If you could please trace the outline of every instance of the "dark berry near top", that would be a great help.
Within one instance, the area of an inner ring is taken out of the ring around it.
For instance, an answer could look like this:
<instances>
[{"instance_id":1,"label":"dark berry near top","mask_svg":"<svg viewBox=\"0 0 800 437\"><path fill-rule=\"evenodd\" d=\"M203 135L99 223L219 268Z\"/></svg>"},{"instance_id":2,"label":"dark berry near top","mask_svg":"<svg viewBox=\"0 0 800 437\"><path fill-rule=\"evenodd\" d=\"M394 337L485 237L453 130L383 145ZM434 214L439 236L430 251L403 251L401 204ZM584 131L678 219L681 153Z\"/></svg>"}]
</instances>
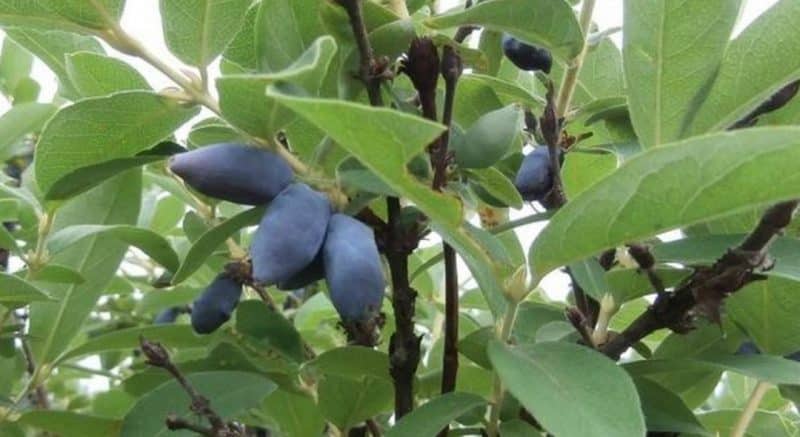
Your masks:
<instances>
[{"instance_id":1,"label":"dark berry near top","mask_svg":"<svg viewBox=\"0 0 800 437\"><path fill-rule=\"evenodd\" d=\"M281 157L270 151L232 143L224 143L204 147L172 156L169 162L170 169L194 189L208 196L241 204L252 205L262 205L268 203L291 183L293 176L291 168Z\"/></svg>"},{"instance_id":2,"label":"dark berry near top","mask_svg":"<svg viewBox=\"0 0 800 437\"><path fill-rule=\"evenodd\" d=\"M217 276L214 280L198 298L194 301L192 306L191 321L193 327L196 332L202 334L207 334L213 332L230 319L233 311L237 305L241 297L242 287L240 283L223 273Z\"/></svg>"},{"instance_id":3,"label":"dark berry near top","mask_svg":"<svg viewBox=\"0 0 800 437\"><path fill-rule=\"evenodd\" d=\"M355 219L344 214L335 214L331 217L323 249L323 256L325 275L332 303L344 321L367 321L379 314L384 293L385 283L380 258L372 229Z\"/></svg>"},{"instance_id":4,"label":"dark berry near top","mask_svg":"<svg viewBox=\"0 0 800 437\"><path fill-rule=\"evenodd\" d=\"M759 349L753 342L748 340L743 342L735 353L737 355L755 355L761 353Z\"/></svg>"},{"instance_id":5,"label":"dark berry near top","mask_svg":"<svg viewBox=\"0 0 800 437\"><path fill-rule=\"evenodd\" d=\"M253 270L253 277L257 282L267 285L272 285L288 281L312 263L323 243L331 212L331 205L324 195L311 189L306 184L296 183L289 186L278 195L269 206L259 225L250 247Z\"/></svg>"},{"instance_id":6,"label":"dark berry near top","mask_svg":"<svg viewBox=\"0 0 800 437\"><path fill-rule=\"evenodd\" d=\"M550 155L547 147L541 146L534 149L534 151L525 156L517 173L514 184L524 200L529 201L540 201L547 195L552 188L553 184L553 173L550 164Z\"/></svg>"},{"instance_id":7,"label":"dark berry near top","mask_svg":"<svg viewBox=\"0 0 800 437\"><path fill-rule=\"evenodd\" d=\"M177 318L182 312L180 308L176 307L171 307L162 311L158 314L154 320L153 324L167 324L174 323Z\"/></svg>"},{"instance_id":8,"label":"dark berry near top","mask_svg":"<svg viewBox=\"0 0 800 437\"><path fill-rule=\"evenodd\" d=\"M531 71L539 70L549 74L552 67L552 57L550 53L547 49L541 48L522 42L507 34L504 34L502 40L503 50L506 57L515 65L522 70Z\"/></svg>"}]
</instances>

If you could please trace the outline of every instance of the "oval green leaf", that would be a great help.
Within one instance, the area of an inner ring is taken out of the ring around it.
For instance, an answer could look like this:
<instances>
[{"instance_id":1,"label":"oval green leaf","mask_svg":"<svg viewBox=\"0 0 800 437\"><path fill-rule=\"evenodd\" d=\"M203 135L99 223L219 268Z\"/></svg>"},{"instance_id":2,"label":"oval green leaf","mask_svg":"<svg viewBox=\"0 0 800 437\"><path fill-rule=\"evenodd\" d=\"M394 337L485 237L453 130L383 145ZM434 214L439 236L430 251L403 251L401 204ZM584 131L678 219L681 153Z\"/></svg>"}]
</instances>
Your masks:
<instances>
[{"instance_id":1,"label":"oval green leaf","mask_svg":"<svg viewBox=\"0 0 800 437\"><path fill-rule=\"evenodd\" d=\"M572 436L595 436L640 437L647 433L636 388L628 374L606 357L585 347L574 344L557 342L512 347L493 340L488 347L489 357L504 385L529 411L535 411L537 419L547 431L555 435Z\"/></svg>"},{"instance_id":2,"label":"oval green leaf","mask_svg":"<svg viewBox=\"0 0 800 437\"><path fill-rule=\"evenodd\" d=\"M115 94L105 97L86 99L61 109L47 124L37 146L35 163L36 179L42 192L48 193L61 178L80 168L120 158L128 158L152 146L172 134L175 129L196 115L197 108L185 107L175 101L151 92L134 91Z\"/></svg>"},{"instance_id":3,"label":"oval green leaf","mask_svg":"<svg viewBox=\"0 0 800 437\"><path fill-rule=\"evenodd\" d=\"M626 243L644 239L665 231L708 220L767 204L797 197L800 192L800 179L794 165L800 158L800 127L776 127L744 130L695 138L649 150L627 161L615 172L583 192L555 214L546 228L537 237L530 249L532 271L537 279L556 268ZM778 184L772 182L775 174L788 175Z\"/></svg>"},{"instance_id":4,"label":"oval green leaf","mask_svg":"<svg viewBox=\"0 0 800 437\"><path fill-rule=\"evenodd\" d=\"M249 408L257 407L266 396L276 389L276 385L267 378L254 373L231 371L217 371L215 372L201 372L188 375L186 379L198 392L211 401L211 407L224 419L228 419ZM170 413L194 423L200 419L195 414L190 412L190 398L176 380L170 380L140 398L123 420L121 437L168 437L174 433L166 427L164 419Z\"/></svg>"},{"instance_id":5,"label":"oval green leaf","mask_svg":"<svg viewBox=\"0 0 800 437\"><path fill-rule=\"evenodd\" d=\"M460 416L476 408L486 405L487 401L478 395L467 393L454 392L442 395L431 400L402 418L395 426L388 431L387 437L404 437L431 436L435 435L451 422Z\"/></svg>"},{"instance_id":6,"label":"oval green leaf","mask_svg":"<svg viewBox=\"0 0 800 437\"><path fill-rule=\"evenodd\" d=\"M522 109L517 105L511 105L486 113L473 124L465 133L462 141L454 142L455 161L461 168L485 168L491 166L503 157L509 150L515 138L520 132L523 118Z\"/></svg>"},{"instance_id":7,"label":"oval green leaf","mask_svg":"<svg viewBox=\"0 0 800 437\"><path fill-rule=\"evenodd\" d=\"M177 271L180 264L178 256L172 248L168 241L155 232L146 229L125 225L76 225L61 229L50 236L47 243L48 249L52 254L59 253L74 244L86 238L95 236L100 238L110 237L140 249L154 260L170 271Z\"/></svg>"},{"instance_id":8,"label":"oval green leaf","mask_svg":"<svg viewBox=\"0 0 800 437\"><path fill-rule=\"evenodd\" d=\"M492 30L508 32L527 42L548 48L557 56L566 60L575 58L580 52L583 46L584 38L573 9L564 0L487 0L479 3L469 8L446 14L433 17L425 21L426 25L437 30L467 25L478 25Z\"/></svg>"}]
</instances>

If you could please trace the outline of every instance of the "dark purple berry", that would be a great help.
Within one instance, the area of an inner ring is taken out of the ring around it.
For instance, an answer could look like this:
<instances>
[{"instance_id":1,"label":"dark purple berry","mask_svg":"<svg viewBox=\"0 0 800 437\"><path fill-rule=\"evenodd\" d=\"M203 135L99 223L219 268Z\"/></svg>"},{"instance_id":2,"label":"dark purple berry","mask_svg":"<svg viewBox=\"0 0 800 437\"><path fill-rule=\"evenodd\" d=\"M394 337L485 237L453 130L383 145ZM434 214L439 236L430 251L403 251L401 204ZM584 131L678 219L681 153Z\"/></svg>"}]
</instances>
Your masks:
<instances>
[{"instance_id":1,"label":"dark purple berry","mask_svg":"<svg viewBox=\"0 0 800 437\"><path fill-rule=\"evenodd\" d=\"M193 327L196 332L202 334L212 333L228 320L229 320L240 299L242 291L242 285L224 273L217 276L214 280L198 298L194 302L192 306L191 321Z\"/></svg>"},{"instance_id":2,"label":"dark purple berry","mask_svg":"<svg viewBox=\"0 0 800 437\"><path fill-rule=\"evenodd\" d=\"M324 266L321 253L320 251L310 264L287 280L277 283L276 287L281 290L286 291L301 289L318 281L324 278Z\"/></svg>"},{"instance_id":3,"label":"dark purple berry","mask_svg":"<svg viewBox=\"0 0 800 437\"><path fill-rule=\"evenodd\" d=\"M160 312L154 319L153 324L169 324L174 323L177 318L182 312L181 308L177 307L170 307Z\"/></svg>"},{"instance_id":4,"label":"dark purple berry","mask_svg":"<svg viewBox=\"0 0 800 437\"><path fill-rule=\"evenodd\" d=\"M236 203L250 205L262 205L268 203L291 183L293 176L291 168L281 157L270 151L232 143L224 143L204 147L172 156L169 162L170 169L194 189L208 196Z\"/></svg>"},{"instance_id":5,"label":"dark purple berry","mask_svg":"<svg viewBox=\"0 0 800 437\"><path fill-rule=\"evenodd\" d=\"M344 321L367 321L379 313L384 293L385 283L380 258L372 229L355 219L344 214L335 214L331 217L323 250L323 256L325 275L332 303Z\"/></svg>"},{"instance_id":6,"label":"dark purple berry","mask_svg":"<svg viewBox=\"0 0 800 437\"><path fill-rule=\"evenodd\" d=\"M289 186L280 193L269 206L259 225L250 247L254 278L257 282L267 285L274 285L291 279L314 261L323 242L331 212L331 205L324 195L311 189L305 184L297 183Z\"/></svg>"},{"instance_id":7,"label":"dark purple berry","mask_svg":"<svg viewBox=\"0 0 800 437\"><path fill-rule=\"evenodd\" d=\"M522 70L529 71L533 71L540 70L549 75L552 67L552 57L550 53L547 49L541 48L522 42L507 34L504 34L502 40L503 51L506 57L515 65Z\"/></svg>"},{"instance_id":8,"label":"dark purple berry","mask_svg":"<svg viewBox=\"0 0 800 437\"><path fill-rule=\"evenodd\" d=\"M536 147L532 152L525 156L517 173L514 184L524 200L529 201L540 201L547 195L552 188L553 182L553 174L550 163L550 155L547 147Z\"/></svg>"}]
</instances>

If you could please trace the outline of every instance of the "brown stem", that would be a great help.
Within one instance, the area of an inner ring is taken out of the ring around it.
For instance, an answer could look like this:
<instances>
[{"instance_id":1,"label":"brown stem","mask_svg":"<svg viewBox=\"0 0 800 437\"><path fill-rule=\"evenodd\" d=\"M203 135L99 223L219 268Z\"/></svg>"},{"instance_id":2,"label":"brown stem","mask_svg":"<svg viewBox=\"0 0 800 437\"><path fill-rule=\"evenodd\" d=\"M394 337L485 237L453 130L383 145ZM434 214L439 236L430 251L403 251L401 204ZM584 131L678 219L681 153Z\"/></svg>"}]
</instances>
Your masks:
<instances>
[{"instance_id":1,"label":"brown stem","mask_svg":"<svg viewBox=\"0 0 800 437\"><path fill-rule=\"evenodd\" d=\"M459 364L458 355L458 338L459 306L457 256L455 250L449 245L443 242L443 253L445 269L445 323L443 365L441 392L444 394L455 390ZM448 128L440 139L437 156L433 157L435 172L433 188L439 190L447 184L447 179L449 131L452 126L452 120L456 86L463 70L461 59L452 47L445 46L442 53L441 73L445 81L445 98L442 123ZM445 427L438 435L446 437L449 427Z\"/></svg>"},{"instance_id":2,"label":"brown stem","mask_svg":"<svg viewBox=\"0 0 800 437\"><path fill-rule=\"evenodd\" d=\"M34 377L36 368L33 354L28 341L25 337L21 337L21 344L26 366L26 370L31 377ZM32 395L34 403L39 409L49 409L50 406L47 389L41 384L37 384Z\"/></svg>"},{"instance_id":3,"label":"brown stem","mask_svg":"<svg viewBox=\"0 0 800 437\"><path fill-rule=\"evenodd\" d=\"M657 274L654 269L655 263L655 259L647 246L640 244L628 244L628 251L631 256L636 262L641 270L645 272L654 291L659 295L665 293L665 287L662 280Z\"/></svg>"},{"instance_id":4,"label":"brown stem","mask_svg":"<svg viewBox=\"0 0 800 437\"><path fill-rule=\"evenodd\" d=\"M359 74L360 78L366 87L370 102L374 106L383 106L382 98L380 89L381 77L368 37L363 15L361 0L336 0L347 12L352 31L357 45L360 57L360 63Z\"/></svg>"},{"instance_id":5,"label":"brown stem","mask_svg":"<svg viewBox=\"0 0 800 437\"><path fill-rule=\"evenodd\" d=\"M190 397L191 401L190 406L191 411L205 418L211 426L210 433L205 435L222 437L225 436L238 436L240 433L237 427L233 425L225 423L223 419L212 409L210 401L196 390L172 361L166 349L159 342L151 342L140 336L140 348L147 359L147 364L164 369L178 382ZM177 418L173 415L167 416L167 424L169 425L171 421L177 424L185 425L185 422L180 421L174 422Z\"/></svg>"},{"instance_id":6,"label":"brown stem","mask_svg":"<svg viewBox=\"0 0 800 437\"><path fill-rule=\"evenodd\" d=\"M562 123L557 115L555 97L555 92L553 82L548 81L547 103L540 121L540 128L548 149L553 179L552 189L548 195L546 208L551 209L558 209L567 203L567 198L564 190L561 172L561 150L560 143L562 131Z\"/></svg>"},{"instance_id":7,"label":"brown stem","mask_svg":"<svg viewBox=\"0 0 800 437\"><path fill-rule=\"evenodd\" d=\"M390 241L388 245L386 254L392 281L392 303L395 319L396 328L390 339L389 349L390 359L390 373L394 381L395 395L395 415L398 420L414 408L414 387L413 383L420 358L420 344L422 337L415 334L414 329L414 322L416 291L410 286L408 272L408 259L409 249L403 240L405 233L398 222L401 211L399 199L389 196L387 203L390 233Z\"/></svg>"},{"instance_id":8,"label":"brown stem","mask_svg":"<svg viewBox=\"0 0 800 437\"><path fill-rule=\"evenodd\" d=\"M672 293L660 295L653 304L628 327L604 346L602 351L608 356L616 360L630 347L654 331L665 328L669 328L677 332L685 332L691 311L698 309L705 312L713 318L718 316L719 307L723 299L757 278L753 273L755 269L765 265L769 247L783 229L790 223L799 201L791 200L774 205L765 212L758 224L742 243L719 258L712 266L698 269Z\"/></svg>"}]
</instances>

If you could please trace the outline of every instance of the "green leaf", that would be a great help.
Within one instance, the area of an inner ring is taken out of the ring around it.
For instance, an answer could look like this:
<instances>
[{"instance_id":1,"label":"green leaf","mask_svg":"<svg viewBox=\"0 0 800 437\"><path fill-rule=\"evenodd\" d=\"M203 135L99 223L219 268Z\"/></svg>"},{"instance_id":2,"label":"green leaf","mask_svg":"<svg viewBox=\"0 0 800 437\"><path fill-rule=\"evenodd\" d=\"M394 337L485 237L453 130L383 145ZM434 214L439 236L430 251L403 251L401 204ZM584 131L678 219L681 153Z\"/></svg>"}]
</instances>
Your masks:
<instances>
[{"instance_id":1,"label":"green leaf","mask_svg":"<svg viewBox=\"0 0 800 437\"><path fill-rule=\"evenodd\" d=\"M701 107L695 116L689 132L693 135L726 129L747 114L783 86L795 79L800 78L800 32L796 32L795 25L800 19L800 3L793 0L781 0L760 16L729 44L721 64L715 81Z\"/></svg>"},{"instance_id":2,"label":"green leaf","mask_svg":"<svg viewBox=\"0 0 800 437\"><path fill-rule=\"evenodd\" d=\"M800 310L800 282L776 277L772 277L767 280L753 282L737 292L726 300L726 312L753 340L762 352L777 355L784 355L800 351L800 326L797 322L797 315Z\"/></svg>"},{"instance_id":3,"label":"green leaf","mask_svg":"<svg viewBox=\"0 0 800 437\"><path fill-rule=\"evenodd\" d=\"M793 437L797 435L798 431L798 425L787 418L779 414L765 411L756 411L750 424L743 437ZM717 410L698 415L699 419L708 430L720 436L727 436L731 435L742 414L741 410Z\"/></svg>"},{"instance_id":4,"label":"green leaf","mask_svg":"<svg viewBox=\"0 0 800 437\"><path fill-rule=\"evenodd\" d=\"M278 352L287 358L296 362L303 362L305 358L305 351L300 335L286 318L279 313L270 309L262 302L258 300L249 300L240 303L236 311L236 330L240 333L252 338L261 350L272 349Z\"/></svg>"},{"instance_id":5,"label":"green leaf","mask_svg":"<svg viewBox=\"0 0 800 437\"><path fill-rule=\"evenodd\" d=\"M177 255L168 242L158 234L150 230L126 225L75 225L60 230L49 237L47 244L51 254L57 254L78 242L90 237L107 238L112 238L124 243L138 248L168 270L174 272L178 269L180 262Z\"/></svg>"},{"instance_id":6,"label":"green leaf","mask_svg":"<svg viewBox=\"0 0 800 437\"><path fill-rule=\"evenodd\" d=\"M135 91L115 94L110 96L86 99L61 109L50 121L45 128L37 147L35 165L37 182L42 192L47 193L65 176L80 168L122 158L128 158L152 146L172 134L174 130L198 113L197 108L184 108L177 102L153 93Z\"/></svg>"},{"instance_id":7,"label":"green leaf","mask_svg":"<svg viewBox=\"0 0 800 437\"><path fill-rule=\"evenodd\" d=\"M10 26L23 26L48 30L53 30L86 31L86 29L51 11L38 1L12 0L0 0L0 25L5 27Z\"/></svg>"},{"instance_id":8,"label":"green leaf","mask_svg":"<svg viewBox=\"0 0 800 437\"><path fill-rule=\"evenodd\" d=\"M31 302L53 300L48 294L22 279L16 276L3 273L0 273L0 304L13 307L20 306Z\"/></svg>"},{"instance_id":9,"label":"green leaf","mask_svg":"<svg viewBox=\"0 0 800 437\"><path fill-rule=\"evenodd\" d=\"M22 414L17 421L17 423L53 433L63 437L109 436L118 435L120 431L122 423L117 420L107 418L76 413L71 411L39 410L32 410Z\"/></svg>"},{"instance_id":10,"label":"green leaf","mask_svg":"<svg viewBox=\"0 0 800 437\"><path fill-rule=\"evenodd\" d=\"M391 383L383 379L379 379L369 376L362 376L358 378L350 378L328 373L318 382L318 403L320 411L334 424L340 429L346 429L356 425L367 419L384 412L391 410L394 390Z\"/></svg>"},{"instance_id":11,"label":"green leaf","mask_svg":"<svg viewBox=\"0 0 800 437\"><path fill-rule=\"evenodd\" d=\"M793 174L791 166L795 158L800 159L800 128L761 128L706 136L652 149L625 162L616 172L585 191L556 213L531 246L530 253L532 271L538 280L555 268L631 241L642 240L668 230L712 219L758 206L796 197L800 189L800 178L787 177L779 184L769 183L774 174Z\"/></svg>"},{"instance_id":12,"label":"green leaf","mask_svg":"<svg viewBox=\"0 0 800 437\"><path fill-rule=\"evenodd\" d=\"M762 381L767 381L776 384L800 385L800 362L795 361L776 356L766 355L742 355L720 354L699 355L696 359L727 371L731 371L755 378Z\"/></svg>"},{"instance_id":13,"label":"green leaf","mask_svg":"<svg viewBox=\"0 0 800 437\"><path fill-rule=\"evenodd\" d=\"M622 54L616 44L610 38L605 38L595 46L590 46L578 76L574 96L574 104L583 106L597 100L621 96L625 94ZM549 77L556 79L562 78L568 64L556 59Z\"/></svg>"},{"instance_id":14,"label":"green leaf","mask_svg":"<svg viewBox=\"0 0 800 437\"><path fill-rule=\"evenodd\" d=\"M48 264L37 270L31 274L31 280L41 282L67 284L80 284L85 282L85 278L78 272L68 267L52 263L48 263Z\"/></svg>"},{"instance_id":15,"label":"green leaf","mask_svg":"<svg viewBox=\"0 0 800 437\"><path fill-rule=\"evenodd\" d=\"M40 131L45 123L56 112L57 108L54 104L36 103L23 103L12 107L0 117L0 161L4 161L11 157L15 152L14 147L22 141L26 135L35 132Z\"/></svg>"},{"instance_id":16,"label":"green leaf","mask_svg":"<svg viewBox=\"0 0 800 437\"><path fill-rule=\"evenodd\" d=\"M130 328L115 331L95 337L65 352L58 358L57 363L62 363L66 361L110 351L123 350L133 350L139 347L141 338L162 343L164 346L183 349L192 348L201 348L208 345L210 337L196 335L190 325L159 325Z\"/></svg>"},{"instance_id":17,"label":"green leaf","mask_svg":"<svg viewBox=\"0 0 800 437\"><path fill-rule=\"evenodd\" d=\"M676 262L692 266L697 265L709 265L713 263L727 250L737 246L746 238L746 234L719 234L687 238L654 245L652 249L653 254L660 263ZM765 273L772 276L778 276L789 279L800 281L800 240L786 237L775 239L769 247L769 254L775 262L774 267Z\"/></svg>"},{"instance_id":18,"label":"green leaf","mask_svg":"<svg viewBox=\"0 0 800 437\"><path fill-rule=\"evenodd\" d=\"M252 1L248 0L160 0L160 8L165 39L168 47L180 60L187 64L204 68L212 62L225 48L233 39L244 21L246 12Z\"/></svg>"},{"instance_id":19,"label":"green leaf","mask_svg":"<svg viewBox=\"0 0 800 437\"><path fill-rule=\"evenodd\" d=\"M130 65L120 59L93 52L79 52L66 55L66 70L71 82L82 97L98 97L121 91L144 90L149 90L151 87L141 74Z\"/></svg>"},{"instance_id":20,"label":"green leaf","mask_svg":"<svg viewBox=\"0 0 800 437\"><path fill-rule=\"evenodd\" d=\"M43 7L56 14L81 26L96 29L104 29L110 27L105 17L109 16L112 20L119 21L125 4L125 0L91 0L88 5L86 0L35 0Z\"/></svg>"},{"instance_id":21,"label":"green leaf","mask_svg":"<svg viewBox=\"0 0 800 437\"><path fill-rule=\"evenodd\" d=\"M601 354L579 345L556 342L512 347L495 341L489 344L489 356L504 385L528 411L535 411L537 420L549 432L556 435L575 436L641 436L645 434L645 425L636 388L628 375L614 363ZM563 413L571 410L569 416Z\"/></svg>"},{"instance_id":22,"label":"green leaf","mask_svg":"<svg viewBox=\"0 0 800 437\"><path fill-rule=\"evenodd\" d=\"M209 256L228 238L241 229L245 227L255 225L259 223L264 212L264 207L257 207L242 212L211 229L202 234L198 240L194 243L185 256L181 265L175 274L172 280L172 284L177 284L185 280L201 267Z\"/></svg>"},{"instance_id":23,"label":"green leaf","mask_svg":"<svg viewBox=\"0 0 800 437\"><path fill-rule=\"evenodd\" d=\"M641 403L648 431L680 433L690 433L700 435L710 435L703 427L692 412L677 395L658 384L645 378L636 378L634 379Z\"/></svg>"},{"instance_id":24,"label":"green leaf","mask_svg":"<svg viewBox=\"0 0 800 437\"><path fill-rule=\"evenodd\" d=\"M639 139L646 148L681 139L686 123L690 121L711 81L713 81L741 7L741 0L711 0L678 5L668 0L625 1L624 63L631 117ZM727 92L736 88L726 88Z\"/></svg>"},{"instance_id":25,"label":"green leaf","mask_svg":"<svg viewBox=\"0 0 800 437\"><path fill-rule=\"evenodd\" d=\"M777 384L800 385L800 362L795 361L776 356L766 355L738 355L718 353L714 352L686 359L653 359L628 363L623 366L633 374L639 376L647 376L655 374L670 374L694 372L709 370L730 371L751 377L760 380Z\"/></svg>"},{"instance_id":26,"label":"green leaf","mask_svg":"<svg viewBox=\"0 0 800 437\"><path fill-rule=\"evenodd\" d=\"M95 306L105 287L113 277L126 251L126 245L115 240L92 237L53 257L50 262L65 266L81 273L86 280L82 283L60 286L48 286L48 291L59 298L58 302L36 303L31 306L30 321L31 347L40 366L48 364L66 348L78 333L84 321ZM78 197L59 209L53 227L55 231L77 224L134 224L138 216L141 192L141 172L132 171L118 176Z\"/></svg>"},{"instance_id":27,"label":"green leaf","mask_svg":"<svg viewBox=\"0 0 800 437\"><path fill-rule=\"evenodd\" d=\"M167 157L160 155L149 155L145 153L128 158L120 158L96 164L81 167L59 178L45 195L45 200L55 201L62 200L66 200L91 188L101 183L105 180L126 170L143 166L147 164L163 160Z\"/></svg>"},{"instance_id":28,"label":"green leaf","mask_svg":"<svg viewBox=\"0 0 800 437\"><path fill-rule=\"evenodd\" d=\"M246 71L256 71L258 67L258 57L256 43L256 33L255 24L259 7L262 3L258 2L253 4L246 13L244 20L239 28L237 33L225 50L223 54L224 60L235 64Z\"/></svg>"},{"instance_id":29,"label":"green leaf","mask_svg":"<svg viewBox=\"0 0 800 437\"><path fill-rule=\"evenodd\" d=\"M476 184L487 192L491 196L505 205L518 209L522 208L523 204L523 200L519 192L510 180L500 171L492 167L468 170L466 172L470 177L471 182Z\"/></svg>"},{"instance_id":30,"label":"green leaf","mask_svg":"<svg viewBox=\"0 0 800 437\"><path fill-rule=\"evenodd\" d=\"M454 420L460 416L476 408L486 405L487 401L479 396L467 393L454 392L442 395L431 400L402 418L386 433L387 437L409 437L435 435Z\"/></svg>"},{"instance_id":31,"label":"green leaf","mask_svg":"<svg viewBox=\"0 0 800 437\"><path fill-rule=\"evenodd\" d=\"M247 409L258 406L264 398L276 389L276 385L268 379L259 374L233 371L196 372L185 377L198 392L211 401L212 408L224 419L228 420ZM199 423L202 419L189 411L190 398L176 380L170 380L140 398L134 406L125 416L120 437L164 437L177 435L165 427L164 419L167 414L174 414L192 423Z\"/></svg>"},{"instance_id":32,"label":"green leaf","mask_svg":"<svg viewBox=\"0 0 800 437\"><path fill-rule=\"evenodd\" d=\"M2 50L0 54L0 87L5 95L11 95L21 82L29 78L33 63L33 56L27 51L14 42L11 38L3 39Z\"/></svg>"},{"instance_id":33,"label":"green leaf","mask_svg":"<svg viewBox=\"0 0 800 437\"><path fill-rule=\"evenodd\" d=\"M467 25L477 25L492 30L507 32L526 42L550 49L555 56L567 60L577 57L583 46L584 38L575 14L570 6L565 1L541 0L487 0L469 8L427 19L424 24L435 29L444 29Z\"/></svg>"},{"instance_id":34,"label":"green leaf","mask_svg":"<svg viewBox=\"0 0 800 437\"><path fill-rule=\"evenodd\" d=\"M50 68L55 74L59 81L59 93L69 99L76 99L79 95L70 79L66 63L66 54L83 51L100 53L104 53L103 48L95 38L67 32L49 30L45 31L28 28L10 28L5 30L10 38L33 54Z\"/></svg>"},{"instance_id":35,"label":"green leaf","mask_svg":"<svg viewBox=\"0 0 800 437\"><path fill-rule=\"evenodd\" d=\"M291 123L297 117L293 112L279 105L275 99L266 95L266 90L269 85L279 82L289 83L300 87L312 95L317 95L337 49L335 41L328 35L316 40L297 60L284 70L271 74L247 75L228 75L217 80L217 87L220 97L220 107L227 120L235 126L260 138L271 139L282 129Z\"/></svg>"},{"instance_id":36,"label":"green leaf","mask_svg":"<svg viewBox=\"0 0 800 437\"><path fill-rule=\"evenodd\" d=\"M328 350L312 360L304 364L303 369L312 371L318 374L329 374L353 378L359 378L363 376L368 376L391 383L392 381L389 371L389 358L386 353L365 347L357 346L348 346Z\"/></svg>"},{"instance_id":37,"label":"green leaf","mask_svg":"<svg viewBox=\"0 0 800 437\"><path fill-rule=\"evenodd\" d=\"M514 140L521 130L523 115L521 108L517 105L511 105L485 114L480 118L465 132L463 140L453 144L456 164L464 168L486 168L500 160L509 151Z\"/></svg>"},{"instance_id":38,"label":"green leaf","mask_svg":"<svg viewBox=\"0 0 800 437\"><path fill-rule=\"evenodd\" d=\"M406 169L406 163L441 134L444 127L418 117L384 108L373 108L353 103L326 99L297 98L280 92L274 87L270 87L268 93L328 134L337 143L360 160L362 164L382 179L389 187L410 200L432 220L432 228L454 247L469 267L495 313L501 312L505 304L502 291L502 286L496 276L497 270L507 267L498 265L483 246L473 239L461 225L463 220L460 206L455 198L435 192L417 181ZM351 127L359 125L359 130Z\"/></svg>"},{"instance_id":39,"label":"green leaf","mask_svg":"<svg viewBox=\"0 0 800 437\"><path fill-rule=\"evenodd\" d=\"M580 287L590 296L600 303L607 292L608 294L611 290L605 278L605 271L596 259L592 257L569 265L570 272ZM621 302L617 302L619 305Z\"/></svg>"},{"instance_id":40,"label":"green leaf","mask_svg":"<svg viewBox=\"0 0 800 437\"><path fill-rule=\"evenodd\" d=\"M255 23L255 42L258 59L259 72L278 72L292 65L312 44L318 37L327 33L320 22L319 15L322 3L317 0L273 0L262 1L258 11Z\"/></svg>"},{"instance_id":41,"label":"green leaf","mask_svg":"<svg viewBox=\"0 0 800 437\"><path fill-rule=\"evenodd\" d=\"M321 435L325 427L325 421L316 404L311 397L282 390L277 390L264 400L260 413L268 416L277 426L269 428L288 436L312 436Z\"/></svg>"}]
</instances>

